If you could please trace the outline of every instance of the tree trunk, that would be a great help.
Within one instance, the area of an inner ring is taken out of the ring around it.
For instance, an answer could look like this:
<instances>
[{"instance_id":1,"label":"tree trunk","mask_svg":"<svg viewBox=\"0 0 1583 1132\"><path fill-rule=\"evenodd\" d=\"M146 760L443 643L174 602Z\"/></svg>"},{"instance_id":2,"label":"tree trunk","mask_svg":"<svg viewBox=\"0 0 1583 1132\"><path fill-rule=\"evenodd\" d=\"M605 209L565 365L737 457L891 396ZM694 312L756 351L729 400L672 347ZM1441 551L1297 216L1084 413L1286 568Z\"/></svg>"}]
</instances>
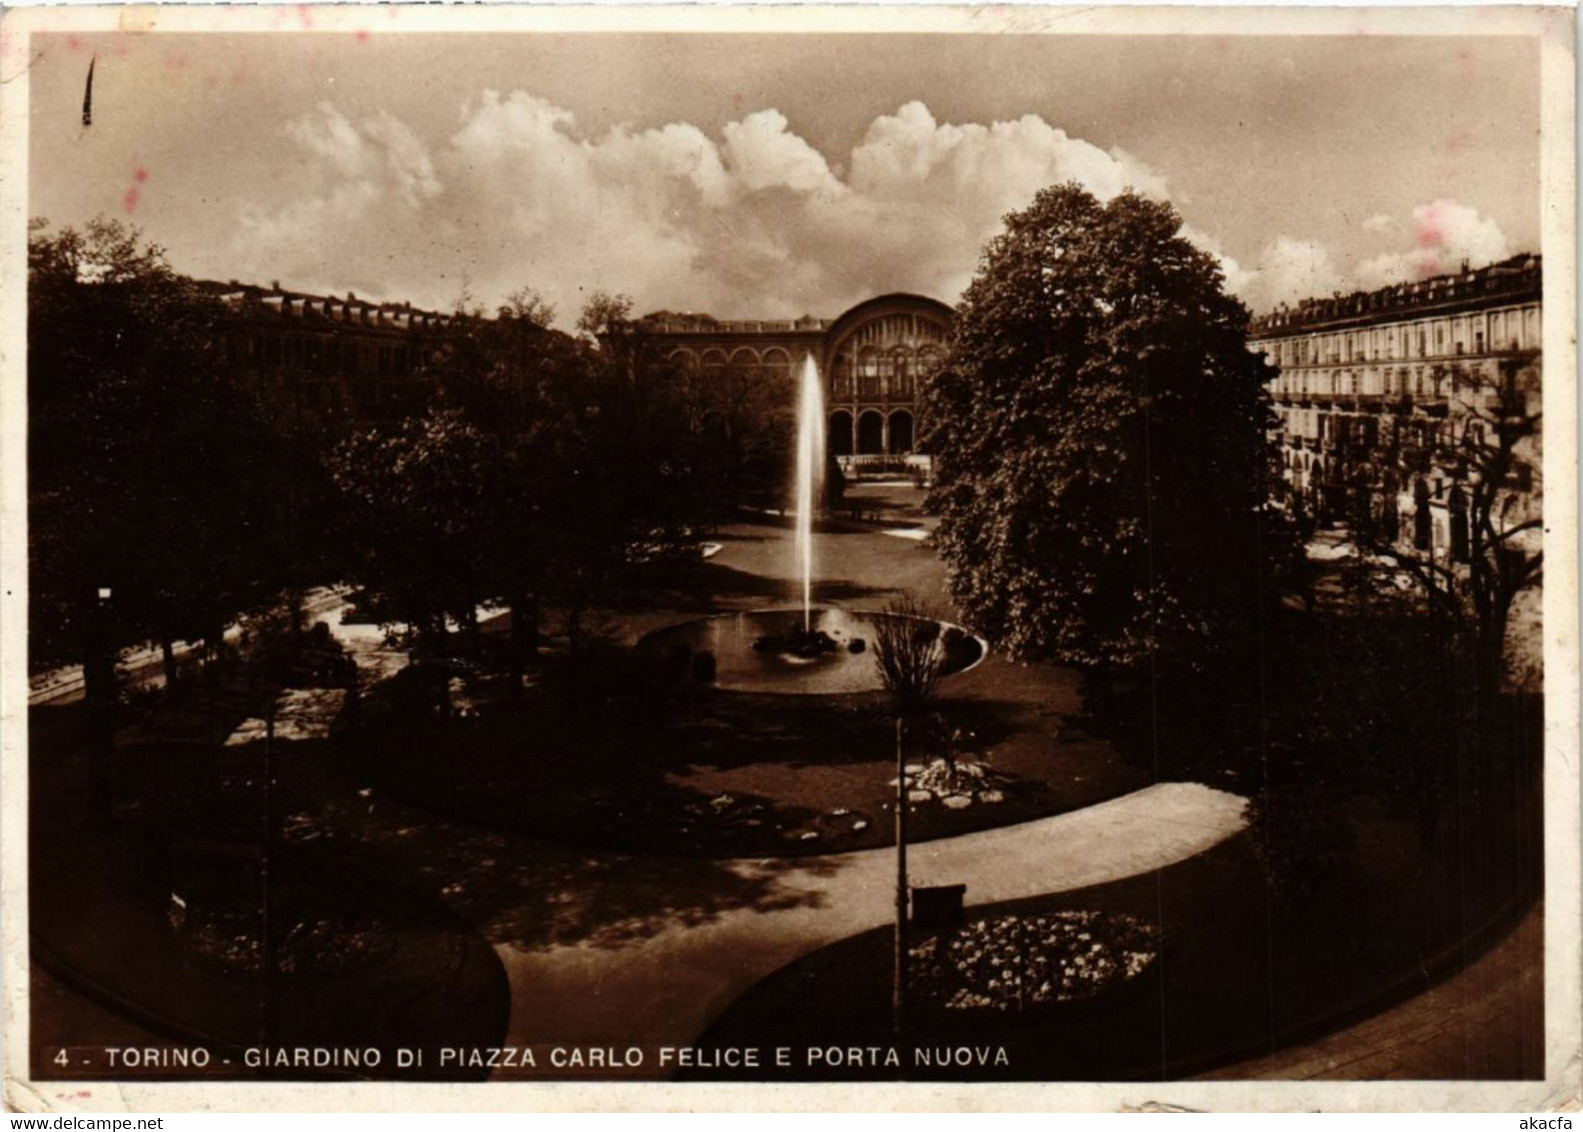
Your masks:
<instances>
[{"instance_id":1,"label":"tree trunk","mask_svg":"<svg viewBox=\"0 0 1583 1132\"><path fill-rule=\"evenodd\" d=\"M1497 608L1490 611L1479 619L1476 646L1477 651L1475 676L1480 722L1483 726L1494 721L1504 682L1506 664L1505 641L1507 633L1508 614L1505 609Z\"/></svg>"},{"instance_id":2,"label":"tree trunk","mask_svg":"<svg viewBox=\"0 0 1583 1132\"><path fill-rule=\"evenodd\" d=\"M481 656L481 628L477 610L477 601L470 598L464 615L463 622L467 638L467 644L469 655L476 660Z\"/></svg>"},{"instance_id":3,"label":"tree trunk","mask_svg":"<svg viewBox=\"0 0 1583 1132\"><path fill-rule=\"evenodd\" d=\"M509 658L510 694L513 698L520 696L527 663L537 652L537 642L538 607L536 601L522 594L515 594L509 600L511 611Z\"/></svg>"},{"instance_id":4,"label":"tree trunk","mask_svg":"<svg viewBox=\"0 0 1583 1132\"><path fill-rule=\"evenodd\" d=\"M165 683L168 689L174 687L178 680L178 672L173 640L168 636L163 636L160 642Z\"/></svg>"},{"instance_id":5,"label":"tree trunk","mask_svg":"<svg viewBox=\"0 0 1583 1132\"><path fill-rule=\"evenodd\" d=\"M1115 697L1114 668L1107 662L1101 662L1090 669L1086 702L1088 713L1096 731L1101 731L1109 726L1115 715Z\"/></svg>"},{"instance_id":6,"label":"tree trunk","mask_svg":"<svg viewBox=\"0 0 1583 1132\"><path fill-rule=\"evenodd\" d=\"M223 657L224 643L224 624L212 624L205 632L204 641L205 649L209 659L208 668L208 674L212 680L219 676Z\"/></svg>"}]
</instances>

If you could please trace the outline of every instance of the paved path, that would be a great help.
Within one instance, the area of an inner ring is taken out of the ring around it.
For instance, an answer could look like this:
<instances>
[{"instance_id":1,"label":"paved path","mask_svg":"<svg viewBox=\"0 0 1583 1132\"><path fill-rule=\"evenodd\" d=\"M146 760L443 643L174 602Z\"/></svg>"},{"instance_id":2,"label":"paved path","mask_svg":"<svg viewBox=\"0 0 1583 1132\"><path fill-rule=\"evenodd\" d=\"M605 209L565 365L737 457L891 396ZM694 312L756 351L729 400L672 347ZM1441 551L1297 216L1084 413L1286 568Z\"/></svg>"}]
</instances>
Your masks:
<instances>
[{"instance_id":1,"label":"paved path","mask_svg":"<svg viewBox=\"0 0 1583 1132\"><path fill-rule=\"evenodd\" d=\"M840 939L891 922L894 906L895 857L889 849L839 856L728 864L747 890L773 892L772 897L724 910L693 927L677 924L643 938L531 948L497 944L513 990L508 1045L684 1045L697 1038L713 1018L756 982L799 957ZM1244 799L1199 784L1159 784L1073 813L916 846L909 852L912 883L967 883L969 904L980 904L1077 889L1160 869L1209 849L1244 828ZM578 900L638 905L657 880L648 870L663 867L666 890L678 894L689 884L719 885L720 862L658 862L626 857L620 869L589 871L586 883L604 887L604 892L578 891Z\"/></svg>"}]
</instances>

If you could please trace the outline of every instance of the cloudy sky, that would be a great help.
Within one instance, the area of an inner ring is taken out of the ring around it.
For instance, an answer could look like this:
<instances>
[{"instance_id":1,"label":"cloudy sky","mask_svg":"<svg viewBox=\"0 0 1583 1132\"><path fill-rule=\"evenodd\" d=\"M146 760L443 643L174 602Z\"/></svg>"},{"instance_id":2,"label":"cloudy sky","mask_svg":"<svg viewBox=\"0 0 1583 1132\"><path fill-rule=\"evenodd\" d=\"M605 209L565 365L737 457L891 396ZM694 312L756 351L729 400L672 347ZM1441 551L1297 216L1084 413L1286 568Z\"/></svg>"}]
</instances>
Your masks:
<instances>
[{"instance_id":1,"label":"cloudy sky","mask_svg":"<svg viewBox=\"0 0 1583 1132\"><path fill-rule=\"evenodd\" d=\"M31 213L65 226L102 214L133 220L188 274L451 307L464 289L485 305L526 284L548 296L568 324L591 289L629 292L640 309L706 310L723 317L832 316L873 293L907 289L955 302L1002 217L1047 184L1075 179L1106 198L1128 187L1175 203L1193 240L1222 258L1229 284L1257 311L1298 297L1411 278L1538 248L1538 69L1534 41L1515 37L586 34L394 35L374 23L337 33L78 35L35 36L30 74ZM84 76L97 52L93 127L80 125Z\"/></svg>"}]
</instances>

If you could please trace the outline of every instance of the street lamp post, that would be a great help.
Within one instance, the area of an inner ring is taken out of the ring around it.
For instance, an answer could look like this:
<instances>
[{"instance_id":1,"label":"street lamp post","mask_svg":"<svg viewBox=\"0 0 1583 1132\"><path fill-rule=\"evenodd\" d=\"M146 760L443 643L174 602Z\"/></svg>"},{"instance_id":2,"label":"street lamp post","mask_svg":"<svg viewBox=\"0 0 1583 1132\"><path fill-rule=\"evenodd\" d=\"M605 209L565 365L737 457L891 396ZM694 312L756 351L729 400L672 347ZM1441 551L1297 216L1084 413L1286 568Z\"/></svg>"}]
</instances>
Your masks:
<instances>
[{"instance_id":1,"label":"street lamp post","mask_svg":"<svg viewBox=\"0 0 1583 1132\"><path fill-rule=\"evenodd\" d=\"M89 794L91 815L95 820L108 818L111 808L110 776L114 739L114 680L115 660L113 638L110 622L110 607L113 591L110 586L99 586L92 614L92 625L84 670L84 686L90 733L88 759Z\"/></svg>"},{"instance_id":2,"label":"street lamp post","mask_svg":"<svg viewBox=\"0 0 1583 1132\"><path fill-rule=\"evenodd\" d=\"M262 889L261 950L264 1002L264 1032L266 1045L273 1045L278 1037L279 959L277 949L278 927L275 914L277 878L276 839L277 818L275 812L274 781L275 769L273 755L276 708L273 692L269 690L264 710L265 733L262 775L263 799L263 822L261 856Z\"/></svg>"},{"instance_id":3,"label":"street lamp post","mask_svg":"<svg viewBox=\"0 0 1583 1132\"><path fill-rule=\"evenodd\" d=\"M907 976L907 927L909 904L907 859L907 824L908 788L905 766L902 717L898 715L896 721L896 776L895 833L897 860L897 875L895 899L896 915L894 938L893 1000L893 1035L898 1048L903 1039Z\"/></svg>"}]
</instances>

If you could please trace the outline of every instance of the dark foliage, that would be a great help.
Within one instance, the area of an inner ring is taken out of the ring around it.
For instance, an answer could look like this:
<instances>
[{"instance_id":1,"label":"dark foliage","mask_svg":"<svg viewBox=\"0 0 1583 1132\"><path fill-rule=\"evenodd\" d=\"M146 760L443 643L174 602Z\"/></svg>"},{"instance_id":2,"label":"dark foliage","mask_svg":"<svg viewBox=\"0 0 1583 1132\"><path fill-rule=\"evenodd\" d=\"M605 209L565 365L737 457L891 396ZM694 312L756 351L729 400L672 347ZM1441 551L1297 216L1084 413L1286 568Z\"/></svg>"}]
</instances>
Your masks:
<instances>
[{"instance_id":1,"label":"dark foliage","mask_svg":"<svg viewBox=\"0 0 1583 1132\"><path fill-rule=\"evenodd\" d=\"M295 485L315 482L308 456L284 436L250 393L227 379L225 309L207 293L171 271L158 247L144 243L136 230L100 219L83 231L50 232L43 222L35 223L29 246L29 321L31 652L35 664L82 659L86 651L146 640L216 638L221 627L240 613L269 602L301 567L302 546L310 544ZM113 593L106 609L99 608L98 589Z\"/></svg>"},{"instance_id":2,"label":"dark foliage","mask_svg":"<svg viewBox=\"0 0 1583 1132\"><path fill-rule=\"evenodd\" d=\"M1275 479L1263 363L1245 349L1246 310L1222 291L1219 266L1180 235L1180 219L1171 208L1127 193L1104 205L1074 184L1045 189L989 246L958 310L949 359L925 390L926 448L935 455L935 483L929 501L942 517L936 541L950 568L952 594L973 626L1018 658L1049 658L1085 666L1131 665L1169 649L1204 652L1231 634L1245 634L1291 539L1266 497Z\"/></svg>"}]
</instances>

